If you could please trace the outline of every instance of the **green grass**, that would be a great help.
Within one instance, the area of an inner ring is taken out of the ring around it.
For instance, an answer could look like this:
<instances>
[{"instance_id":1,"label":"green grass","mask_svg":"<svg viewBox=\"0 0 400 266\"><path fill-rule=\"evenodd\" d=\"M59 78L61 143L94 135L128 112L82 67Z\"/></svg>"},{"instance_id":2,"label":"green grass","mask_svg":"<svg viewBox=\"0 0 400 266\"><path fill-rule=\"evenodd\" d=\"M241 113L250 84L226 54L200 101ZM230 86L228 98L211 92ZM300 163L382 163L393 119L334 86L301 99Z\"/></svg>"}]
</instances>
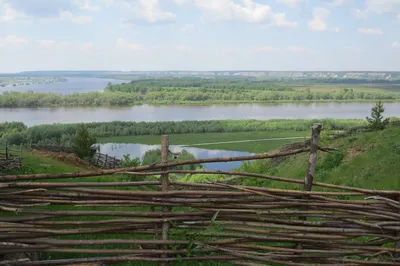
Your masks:
<instances>
[{"instance_id":1,"label":"green grass","mask_svg":"<svg viewBox=\"0 0 400 266\"><path fill-rule=\"evenodd\" d=\"M340 150L332 154L320 152L319 151L315 177L315 181L320 182L351 186L370 189L391 190L400 190L400 176L399 172L400 152L400 127L393 127L382 131L366 133L332 141L322 141L322 146L327 146L337 148ZM241 170L291 178L303 179L307 170L308 154L302 154L300 155L291 157L284 162L276 166L267 161L259 161L245 165L242 165ZM270 187L289 188L298 188L298 185L289 184L285 184L278 182L268 182L262 184Z\"/></svg>"},{"instance_id":2,"label":"green grass","mask_svg":"<svg viewBox=\"0 0 400 266\"><path fill-rule=\"evenodd\" d=\"M283 132L245 132L223 133L212 133L190 134L176 134L170 135L170 145L193 145L192 147L196 147L204 149L235 150L233 151L245 151L255 153L261 153L276 149L287 143L301 141L303 139L279 140L263 140L261 139L278 138L301 137L309 137L310 132L306 131L285 131ZM126 136L114 137L100 138L97 140L101 143L134 143L154 145L161 143L161 136L147 135L149 136ZM254 142L230 143L203 145L197 146L192 144L222 142L237 141L241 141L243 140L261 140Z\"/></svg>"}]
</instances>

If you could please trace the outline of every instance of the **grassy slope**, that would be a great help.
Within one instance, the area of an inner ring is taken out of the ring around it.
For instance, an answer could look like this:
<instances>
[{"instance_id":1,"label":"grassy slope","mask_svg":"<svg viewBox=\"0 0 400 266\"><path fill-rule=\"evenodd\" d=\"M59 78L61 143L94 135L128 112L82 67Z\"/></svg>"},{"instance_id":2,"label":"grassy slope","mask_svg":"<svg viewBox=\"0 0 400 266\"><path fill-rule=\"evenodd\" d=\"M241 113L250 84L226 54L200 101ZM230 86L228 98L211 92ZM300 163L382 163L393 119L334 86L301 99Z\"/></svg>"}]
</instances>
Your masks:
<instances>
[{"instance_id":1,"label":"grassy slope","mask_svg":"<svg viewBox=\"0 0 400 266\"><path fill-rule=\"evenodd\" d=\"M261 139L276 138L299 137L309 137L310 133L301 131L285 131L283 132L245 132L223 133L212 133L190 134L176 134L170 135L170 145L186 145L202 143L222 142L246 140L253 140L260 139L259 142L228 143L194 146L195 147L206 149L235 150L233 151L245 151L257 153L265 152L280 147L286 143L299 141L298 139L290 140L272 140L261 141ZM161 140L161 136L123 136L119 137L98 138L100 143L125 143L156 144L160 144Z\"/></svg>"},{"instance_id":2,"label":"grassy slope","mask_svg":"<svg viewBox=\"0 0 400 266\"><path fill-rule=\"evenodd\" d=\"M340 152L335 154L319 153L315 178L315 181L366 188L373 189L381 189L400 190L400 175L399 171L400 153L400 127L394 127L378 132L366 133L332 141L322 141L322 145L332 147L339 148ZM240 170L248 170L256 172L261 172L277 176L293 178L303 179L306 171L308 158L307 153L290 158L285 162L277 166L271 166L269 163L263 162L252 164L250 168L244 167ZM268 186L292 188L296 185L288 185L271 181Z\"/></svg>"}]
</instances>

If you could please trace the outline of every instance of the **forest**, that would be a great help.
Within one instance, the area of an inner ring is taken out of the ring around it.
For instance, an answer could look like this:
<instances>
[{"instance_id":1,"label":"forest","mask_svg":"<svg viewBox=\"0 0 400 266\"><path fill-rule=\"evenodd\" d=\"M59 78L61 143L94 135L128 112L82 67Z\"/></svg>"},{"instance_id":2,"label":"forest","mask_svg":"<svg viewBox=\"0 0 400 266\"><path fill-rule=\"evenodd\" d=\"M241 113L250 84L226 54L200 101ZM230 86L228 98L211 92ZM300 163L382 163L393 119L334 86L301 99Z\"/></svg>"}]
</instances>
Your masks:
<instances>
[{"instance_id":1,"label":"forest","mask_svg":"<svg viewBox=\"0 0 400 266\"><path fill-rule=\"evenodd\" d=\"M313 123L319 122L323 123L325 130L344 130L352 127L367 124L366 120L352 119L316 119L312 120L300 119L277 119L275 120L219 120L197 121L180 121L176 122L172 121L160 122L123 122L119 121L111 122L97 122L85 124L90 132L96 137L131 136L196 133L212 133L235 132L257 132L274 131L278 132L289 131L308 131ZM18 144L23 143L69 145L71 140L80 124L56 124L42 125L27 127L22 123L18 122L0 123L0 128L3 133L0 139L6 140L11 144Z\"/></svg>"},{"instance_id":2,"label":"forest","mask_svg":"<svg viewBox=\"0 0 400 266\"><path fill-rule=\"evenodd\" d=\"M36 107L85 106L128 106L144 104L206 104L229 103L260 103L306 101L373 101L377 100L400 101L400 90L396 84L377 85L377 89L350 84L345 85L338 83L335 87L328 90L323 87L330 81L328 80L322 85L321 89L316 89L315 83L307 83L300 81L296 84L288 84L262 80L226 79L174 78L166 78L162 79L151 79L135 80L128 83L116 84L108 84L103 92L76 93L64 95L53 93L6 91L0 94L0 108ZM388 89L380 88L388 85Z\"/></svg>"}]
</instances>

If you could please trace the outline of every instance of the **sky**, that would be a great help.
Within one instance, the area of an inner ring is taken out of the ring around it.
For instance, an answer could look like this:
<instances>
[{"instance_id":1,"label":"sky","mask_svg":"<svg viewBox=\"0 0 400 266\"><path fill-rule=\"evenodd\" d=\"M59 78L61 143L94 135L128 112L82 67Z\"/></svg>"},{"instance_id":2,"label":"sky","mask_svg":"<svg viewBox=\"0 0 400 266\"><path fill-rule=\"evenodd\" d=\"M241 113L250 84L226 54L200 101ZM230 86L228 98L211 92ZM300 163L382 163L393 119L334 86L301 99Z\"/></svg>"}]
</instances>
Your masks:
<instances>
[{"instance_id":1,"label":"sky","mask_svg":"<svg viewBox=\"0 0 400 266\"><path fill-rule=\"evenodd\" d=\"M329 71L400 71L400 0L0 0L0 72L15 72L33 70L117 70L127 71L198 70Z\"/></svg>"}]
</instances>

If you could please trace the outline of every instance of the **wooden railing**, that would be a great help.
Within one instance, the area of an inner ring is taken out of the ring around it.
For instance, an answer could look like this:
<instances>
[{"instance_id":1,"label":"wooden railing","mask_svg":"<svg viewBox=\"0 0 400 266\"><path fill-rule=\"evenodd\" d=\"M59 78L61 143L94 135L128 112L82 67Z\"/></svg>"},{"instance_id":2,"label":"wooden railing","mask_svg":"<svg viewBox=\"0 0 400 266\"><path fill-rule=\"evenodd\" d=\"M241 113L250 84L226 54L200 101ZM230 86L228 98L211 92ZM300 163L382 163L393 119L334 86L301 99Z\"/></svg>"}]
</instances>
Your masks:
<instances>
[{"instance_id":1,"label":"wooden railing","mask_svg":"<svg viewBox=\"0 0 400 266\"><path fill-rule=\"evenodd\" d=\"M400 191L373 190L316 182L315 169L318 151L333 151L319 146L320 125L314 125L310 146L288 151L251 156L167 162L169 136L162 136L162 156L160 164L127 168L77 173L0 176L0 255L27 253L40 253L42 260L33 261L28 258L9 259L0 263L0 265L56 265L98 262L115 265L120 262L131 262L135 264L142 262L164 265L173 262L177 265L197 265L200 261L223 262L234 265L398 265L400 222ZM192 164L267 159L297 155L309 152L309 163L305 180L287 178L240 172L170 170L172 166ZM299 189L274 189L266 187L256 187L219 182L191 183L174 181L169 178L173 174L216 174L230 177L256 178L291 184L299 184ZM91 177L112 175L113 181L99 180ZM141 177L143 181L126 181L130 176ZM160 176L157 181L146 181L146 176ZM71 182L71 178L84 178L78 182Z\"/></svg>"},{"instance_id":2,"label":"wooden railing","mask_svg":"<svg viewBox=\"0 0 400 266\"><path fill-rule=\"evenodd\" d=\"M18 149L9 145L7 141L2 145L0 145L3 149L0 152L0 170L4 171L8 171L12 170L21 169L23 160L22 155L22 144Z\"/></svg>"}]
</instances>

